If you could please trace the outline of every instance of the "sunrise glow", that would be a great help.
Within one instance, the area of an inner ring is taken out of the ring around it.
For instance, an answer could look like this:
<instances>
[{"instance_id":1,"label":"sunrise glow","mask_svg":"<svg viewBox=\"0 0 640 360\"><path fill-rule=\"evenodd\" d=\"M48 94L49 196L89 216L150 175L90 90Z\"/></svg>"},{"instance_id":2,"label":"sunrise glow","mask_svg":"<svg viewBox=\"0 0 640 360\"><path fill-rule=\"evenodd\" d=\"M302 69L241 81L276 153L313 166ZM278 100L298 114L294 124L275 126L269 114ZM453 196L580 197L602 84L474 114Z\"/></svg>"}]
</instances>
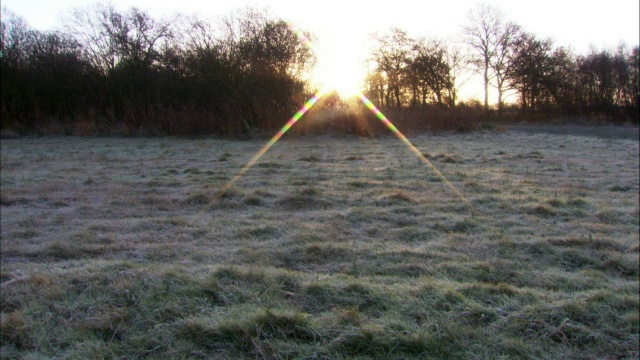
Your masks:
<instances>
[{"instance_id":1,"label":"sunrise glow","mask_svg":"<svg viewBox=\"0 0 640 360\"><path fill-rule=\"evenodd\" d=\"M319 47L315 44L301 31L290 24L297 35L306 46L316 54L318 62L311 74L311 82L318 86L324 87L329 91L335 91L344 99L357 96L362 90L363 83L366 75L366 70L357 46L349 42L344 37L340 40L336 39L334 47Z\"/></svg>"},{"instance_id":2,"label":"sunrise glow","mask_svg":"<svg viewBox=\"0 0 640 360\"><path fill-rule=\"evenodd\" d=\"M343 58L339 53L334 53L321 56L318 62L322 62L313 74L313 80L318 83L324 85L328 88L337 92L344 99L350 98L356 96L361 92L365 74L362 72L362 67L347 58Z\"/></svg>"}]
</instances>

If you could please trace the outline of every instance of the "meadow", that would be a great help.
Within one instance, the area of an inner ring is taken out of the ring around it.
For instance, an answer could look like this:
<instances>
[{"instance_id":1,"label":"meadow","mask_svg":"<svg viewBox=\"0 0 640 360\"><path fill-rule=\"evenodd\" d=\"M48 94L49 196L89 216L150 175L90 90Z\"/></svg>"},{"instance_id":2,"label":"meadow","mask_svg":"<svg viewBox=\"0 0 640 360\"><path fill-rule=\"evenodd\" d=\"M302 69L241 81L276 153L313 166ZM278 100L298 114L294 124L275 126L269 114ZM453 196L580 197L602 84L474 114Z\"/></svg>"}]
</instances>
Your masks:
<instances>
[{"instance_id":1,"label":"meadow","mask_svg":"<svg viewBox=\"0 0 640 360\"><path fill-rule=\"evenodd\" d=\"M636 139L490 130L464 134L415 135L408 138L468 200L462 200L393 135L358 137L341 135L285 136L224 194L216 195L269 139L238 141L220 139L51 137L2 140L1 145L1 251L0 334L2 358L132 359L136 358L357 359L539 359L637 359L639 352L639 143Z\"/></svg>"}]
</instances>

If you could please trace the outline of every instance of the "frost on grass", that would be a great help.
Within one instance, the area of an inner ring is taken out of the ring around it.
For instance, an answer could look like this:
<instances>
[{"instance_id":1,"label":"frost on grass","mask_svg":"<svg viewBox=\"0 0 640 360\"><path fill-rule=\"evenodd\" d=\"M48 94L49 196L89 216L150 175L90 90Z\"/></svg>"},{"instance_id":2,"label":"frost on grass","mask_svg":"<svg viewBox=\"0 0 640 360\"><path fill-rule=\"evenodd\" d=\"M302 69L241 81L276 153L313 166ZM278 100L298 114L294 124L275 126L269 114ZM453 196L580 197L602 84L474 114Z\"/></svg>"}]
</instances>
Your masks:
<instances>
[{"instance_id":1,"label":"frost on grass","mask_svg":"<svg viewBox=\"0 0 640 360\"><path fill-rule=\"evenodd\" d=\"M638 141L504 132L411 137L411 141L477 209L475 213L395 137L284 137L221 197L219 193L263 144L259 141L49 138L8 140L1 143L1 193L0 352L8 358L66 357L70 358L115 357L159 358L169 353L178 358L478 358L635 358L638 353L638 196L639 190Z\"/></svg>"}]
</instances>

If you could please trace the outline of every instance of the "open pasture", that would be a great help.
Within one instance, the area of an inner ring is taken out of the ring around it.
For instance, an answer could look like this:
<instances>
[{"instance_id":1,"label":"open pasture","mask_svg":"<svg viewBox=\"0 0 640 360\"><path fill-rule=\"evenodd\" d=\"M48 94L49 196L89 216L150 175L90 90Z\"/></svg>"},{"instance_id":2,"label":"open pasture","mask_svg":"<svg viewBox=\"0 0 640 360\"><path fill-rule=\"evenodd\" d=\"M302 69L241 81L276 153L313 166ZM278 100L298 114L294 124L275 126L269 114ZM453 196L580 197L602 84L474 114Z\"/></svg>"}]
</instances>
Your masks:
<instances>
[{"instance_id":1,"label":"open pasture","mask_svg":"<svg viewBox=\"0 0 640 360\"><path fill-rule=\"evenodd\" d=\"M1 144L1 349L3 358L215 358L282 359L449 358L453 359L506 358L637 358L639 319L639 144L637 140L506 131L451 135L416 135L409 138L474 206L474 212L394 136L360 138L334 135L284 137L219 200L215 195L249 160L267 140L233 141L216 139L140 138L50 138L3 140Z\"/></svg>"}]
</instances>

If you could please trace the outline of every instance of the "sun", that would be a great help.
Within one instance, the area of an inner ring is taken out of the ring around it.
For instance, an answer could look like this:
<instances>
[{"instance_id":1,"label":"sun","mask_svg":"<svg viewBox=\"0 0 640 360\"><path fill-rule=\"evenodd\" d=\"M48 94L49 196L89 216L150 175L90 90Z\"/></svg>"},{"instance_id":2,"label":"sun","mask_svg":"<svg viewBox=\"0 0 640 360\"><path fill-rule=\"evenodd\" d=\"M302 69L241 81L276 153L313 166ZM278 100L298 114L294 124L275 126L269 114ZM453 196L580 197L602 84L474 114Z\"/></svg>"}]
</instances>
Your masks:
<instances>
[{"instance_id":1,"label":"sun","mask_svg":"<svg viewBox=\"0 0 640 360\"><path fill-rule=\"evenodd\" d=\"M334 66L324 68L319 71L315 77L316 81L321 85L326 87L330 91L336 91L341 98L347 99L357 95L361 91L362 79L352 68L343 67L339 66L342 64L337 64Z\"/></svg>"},{"instance_id":2,"label":"sun","mask_svg":"<svg viewBox=\"0 0 640 360\"><path fill-rule=\"evenodd\" d=\"M319 54L318 59L318 63L312 77L315 83L320 86L324 86L330 91L336 91L341 98L346 99L356 96L361 92L366 73L363 68L363 65L359 63L358 58L355 54L343 51L333 51L328 53Z\"/></svg>"},{"instance_id":3,"label":"sun","mask_svg":"<svg viewBox=\"0 0 640 360\"><path fill-rule=\"evenodd\" d=\"M360 80L350 71L339 68L334 68L334 70L330 70L321 77L323 84L331 91L336 91L341 98L346 99L356 96L361 90Z\"/></svg>"},{"instance_id":4,"label":"sun","mask_svg":"<svg viewBox=\"0 0 640 360\"><path fill-rule=\"evenodd\" d=\"M349 36L348 32L333 32L327 40L318 44L311 42L307 36L301 31L292 25L296 34L317 57L317 62L315 67L308 74L311 84L330 92L335 91L342 99L347 99L358 96L363 91L364 83L367 72L364 63L363 56L367 53L362 46L361 42Z\"/></svg>"}]
</instances>

